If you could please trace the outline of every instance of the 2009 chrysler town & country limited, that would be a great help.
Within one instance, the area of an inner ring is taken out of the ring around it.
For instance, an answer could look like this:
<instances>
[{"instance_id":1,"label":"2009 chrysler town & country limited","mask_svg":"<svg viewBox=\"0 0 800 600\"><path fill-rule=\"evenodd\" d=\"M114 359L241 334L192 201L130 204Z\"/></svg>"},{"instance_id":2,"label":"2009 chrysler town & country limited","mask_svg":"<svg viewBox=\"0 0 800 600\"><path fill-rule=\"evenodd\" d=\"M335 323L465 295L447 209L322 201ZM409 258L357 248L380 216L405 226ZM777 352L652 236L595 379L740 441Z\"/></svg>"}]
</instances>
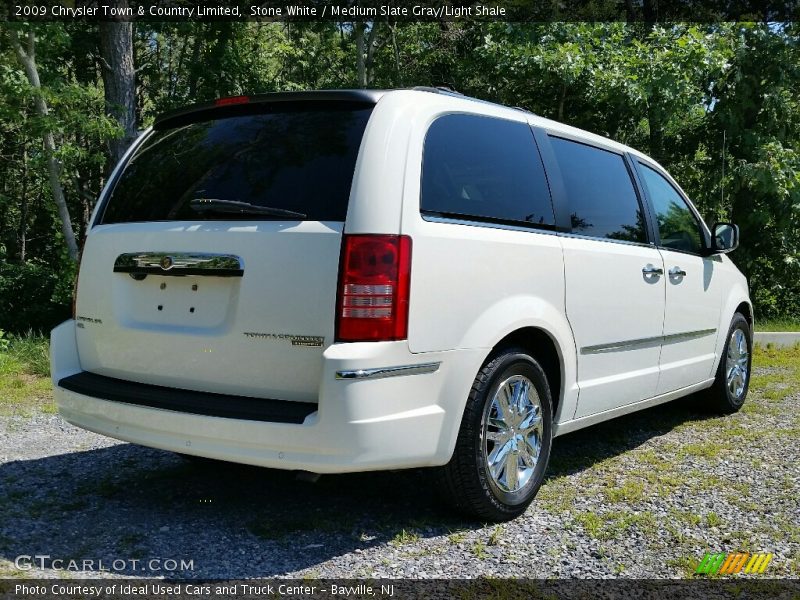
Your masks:
<instances>
[{"instance_id":1,"label":"2009 chrysler town & country limited","mask_svg":"<svg viewBox=\"0 0 800 600\"><path fill-rule=\"evenodd\" d=\"M228 98L164 115L130 148L100 197L82 255L75 316L52 331L52 374L59 411L69 422L92 431L152 447L253 465L327 473L437 466L441 488L458 508L483 519L506 520L524 512L543 480L553 436L702 390L698 400L726 412L741 408L749 382L753 315L745 279L724 254L738 246L738 228L721 222L709 230L676 182L652 159L613 141L524 112L432 88L394 91L329 91Z\"/></svg>"}]
</instances>

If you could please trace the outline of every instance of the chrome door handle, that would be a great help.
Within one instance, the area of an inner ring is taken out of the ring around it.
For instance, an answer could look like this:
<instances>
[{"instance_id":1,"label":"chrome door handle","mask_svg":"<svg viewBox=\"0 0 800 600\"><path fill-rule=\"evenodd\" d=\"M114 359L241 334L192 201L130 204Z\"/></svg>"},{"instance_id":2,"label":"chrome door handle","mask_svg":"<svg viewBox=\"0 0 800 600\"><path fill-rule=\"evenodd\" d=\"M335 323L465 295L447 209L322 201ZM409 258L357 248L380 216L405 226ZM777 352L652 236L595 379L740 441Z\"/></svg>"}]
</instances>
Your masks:
<instances>
[{"instance_id":1,"label":"chrome door handle","mask_svg":"<svg viewBox=\"0 0 800 600\"><path fill-rule=\"evenodd\" d=\"M664 272L662 268L659 268L649 264L642 269L642 273L646 276L662 276Z\"/></svg>"},{"instance_id":2,"label":"chrome door handle","mask_svg":"<svg viewBox=\"0 0 800 600\"><path fill-rule=\"evenodd\" d=\"M669 270L669 276L673 278L684 277L688 274L687 273L679 267L676 266Z\"/></svg>"}]
</instances>

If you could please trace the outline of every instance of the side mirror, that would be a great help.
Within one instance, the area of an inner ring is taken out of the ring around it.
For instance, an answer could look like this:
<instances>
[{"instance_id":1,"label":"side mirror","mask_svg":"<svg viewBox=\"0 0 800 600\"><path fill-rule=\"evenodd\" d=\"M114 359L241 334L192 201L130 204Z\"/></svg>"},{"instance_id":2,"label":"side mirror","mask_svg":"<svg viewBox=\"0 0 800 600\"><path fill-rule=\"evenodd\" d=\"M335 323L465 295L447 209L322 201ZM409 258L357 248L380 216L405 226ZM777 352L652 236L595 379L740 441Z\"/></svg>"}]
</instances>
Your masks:
<instances>
[{"instance_id":1,"label":"side mirror","mask_svg":"<svg viewBox=\"0 0 800 600\"><path fill-rule=\"evenodd\" d=\"M736 249L739 244L739 227L731 223L719 222L714 224L712 230L711 253L727 253Z\"/></svg>"}]
</instances>

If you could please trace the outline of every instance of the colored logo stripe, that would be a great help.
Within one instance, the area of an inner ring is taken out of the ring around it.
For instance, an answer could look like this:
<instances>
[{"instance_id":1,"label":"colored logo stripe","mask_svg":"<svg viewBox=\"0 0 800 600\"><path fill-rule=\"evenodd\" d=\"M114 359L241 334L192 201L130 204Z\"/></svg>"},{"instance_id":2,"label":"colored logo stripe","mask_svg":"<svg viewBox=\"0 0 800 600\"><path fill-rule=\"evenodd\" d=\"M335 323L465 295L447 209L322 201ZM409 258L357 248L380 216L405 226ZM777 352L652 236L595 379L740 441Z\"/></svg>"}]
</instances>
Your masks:
<instances>
[{"instance_id":1,"label":"colored logo stripe","mask_svg":"<svg viewBox=\"0 0 800 600\"><path fill-rule=\"evenodd\" d=\"M714 554L706 553L703 559L697 567L696 573L716 573L719 569L725 559L726 555L723 553Z\"/></svg>"},{"instance_id":2,"label":"colored logo stripe","mask_svg":"<svg viewBox=\"0 0 800 600\"><path fill-rule=\"evenodd\" d=\"M750 555L747 553L735 553L733 554L729 554L727 559L720 570L720 573L727 574L739 573L743 567L745 562Z\"/></svg>"},{"instance_id":3,"label":"colored logo stripe","mask_svg":"<svg viewBox=\"0 0 800 600\"><path fill-rule=\"evenodd\" d=\"M717 554L706 553L696 569L696 573L701 574L731 574L740 573L744 568L744 573L748 574L753 573L764 573L768 565L773 557L773 553L757 553L753 554L745 553L715 553Z\"/></svg>"},{"instance_id":4,"label":"colored logo stripe","mask_svg":"<svg viewBox=\"0 0 800 600\"><path fill-rule=\"evenodd\" d=\"M763 554L755 554L748 564L744 572L747 573L763 573L769 563L773 558L773 554L761 553Z\"/></svg>"}]
</instances>

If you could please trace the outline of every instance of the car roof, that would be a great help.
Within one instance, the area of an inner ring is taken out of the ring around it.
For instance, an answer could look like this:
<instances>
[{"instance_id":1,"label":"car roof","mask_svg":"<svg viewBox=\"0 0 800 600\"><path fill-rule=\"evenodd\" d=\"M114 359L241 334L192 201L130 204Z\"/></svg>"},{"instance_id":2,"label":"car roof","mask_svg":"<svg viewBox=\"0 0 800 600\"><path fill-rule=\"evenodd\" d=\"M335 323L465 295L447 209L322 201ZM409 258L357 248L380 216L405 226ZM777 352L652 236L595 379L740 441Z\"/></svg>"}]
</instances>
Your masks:
<instances>
[{"instance_id":1,"label":"car roof","mask_svg":"<svg viewBox=\"0 0 800 600\"><path fill-rule=\"evenodd\" d=\"M277 92L223 98L212 101L185 106L156 116L153 126L155 130L166 129L209 118L212 113L215 117L257 113L259 105L285 103L306 104L323 103L350 107L375 106L384 96L410 92L436 94L440 99L451 98L454 104L465 110L473 110L479 114L481 107L491 107L491 112L497 115L498 109L518 121L523 114L531 125L541 127L555 134L560 133L574 138L581 139L621 152L629 152L653 162L650 158L637 150L608 138L553 120L539 116L523 108L508 106L464 95L448 88L440 87L417 86L412 88L384 89L347 89Z\"/></svg>"}]
</instances>

